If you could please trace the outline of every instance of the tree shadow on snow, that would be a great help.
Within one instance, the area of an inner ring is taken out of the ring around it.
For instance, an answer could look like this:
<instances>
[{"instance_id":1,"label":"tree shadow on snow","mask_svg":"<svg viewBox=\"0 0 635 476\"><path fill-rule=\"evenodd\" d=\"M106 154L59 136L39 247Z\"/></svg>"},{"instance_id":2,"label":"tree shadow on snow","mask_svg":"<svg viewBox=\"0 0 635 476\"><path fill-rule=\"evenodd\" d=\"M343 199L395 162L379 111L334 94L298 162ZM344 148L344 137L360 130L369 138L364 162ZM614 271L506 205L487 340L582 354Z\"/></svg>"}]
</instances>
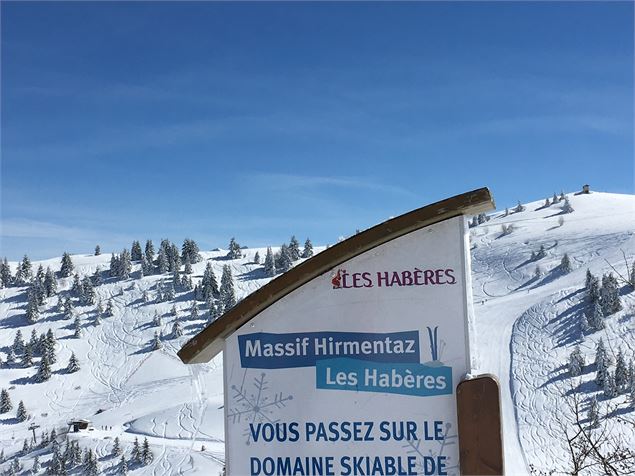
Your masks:
<instances>
[{"instance_id":1,"label":"tree shadow on snow","mask_svg":"<svg viewBox=\"0 0 635 476\"><path fill-rule=\"evenodd\" d=\"M580 302L575 305L568 308L564 311L554 317L549 323L551 324L555 324L554 335L557 338L558 348L575 342L581 334L580 329L580 318L585 306L583 302Z\"/></svg>"},{"instance_id":2,"label":"tree shadow on snow","mask_svg":"<svg viewBox=\"0 0 635 476\"><path fill-rule=\"evenodd\" d=\"M14 417L10 418L8 418L0 420L0 424L11 425L19 423L18 419Z\"/></svg>"},{"instance_id":3,"label":"tree shadow on snow","mask_svg":"<svg viewBox=\"0 0 635 476\"><path fill-rule=\"evenodd\" d=\"M263 279L268 277L265 271L264 267L260 267L238 275L239 281L246 281L258 279Z\"/></svg>"},{"instance_id":4,"label":"tree shadow on snow","mask_svg":"<svg viewBox=\"0 0 635 476\"><path fill-rule=\"evenodd\" d=\"M2 325L0 325L0 328L5 329L17 328L22 327L29 325L24 314L16 314L2 319Z\"/></svg>"}]
</instances>

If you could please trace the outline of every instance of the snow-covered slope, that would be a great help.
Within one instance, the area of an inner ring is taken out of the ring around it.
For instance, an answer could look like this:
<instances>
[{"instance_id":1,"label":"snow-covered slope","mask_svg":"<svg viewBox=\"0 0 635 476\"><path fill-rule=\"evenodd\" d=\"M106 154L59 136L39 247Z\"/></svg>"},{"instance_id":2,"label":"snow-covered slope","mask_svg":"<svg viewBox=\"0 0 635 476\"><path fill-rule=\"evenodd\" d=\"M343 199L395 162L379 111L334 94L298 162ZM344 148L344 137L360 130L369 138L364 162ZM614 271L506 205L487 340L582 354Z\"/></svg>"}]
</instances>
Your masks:
<instances>
[{"instance_id":1,"label":"snow-covered slope","mask_svg":"<svg viewBox=\"0 0 635 476\"><path fill-rule=\"evenodd\" d=\"M20 455L24 439L31 437L30 424L36 423L38 442L41 430L64 429L71 418L90 418L95 429L70 435L84 447L95 449L102 474L117 474L119 458L110 457L114 437L118 437L129 453L133 440L147 437L154 454L153 463L132 470L133 474L219 474L224 459L222 369L219 357L208 364L184 366L174 354L185 341L205 325L209 316L203 305L198 319L190 319L191 292L178 293L173 302L154 303L158 281L171 279L168 275L152 275L140 279L110 280L95 288L99 299L113 302L115 315L94 326L94 306L78 306L75 310L82 322L83 337L75 339L72 319L67 321L56 308L57 298L49 298L36 325L25 321L26 287L0 288L0 357L4 362L18 328L27 341L33 328L39 334L51 328L57 337L57 360L50 380L37 384L32 377L38 366L24 368L18 363L0 368L0 388L8 389L14 409L0 416L0 444L6 457L16 455L28 470L36 454L46 466L51 446ZM632 263L635 252L635 197L602 193L568 196L575 212L560 216L560 204L543 208L543 201L526 204L524 212L494 213L490 220L472 229L473 287L480 371L494 373L501 380L507 474L528 474L530 464L545 471L564 466L566 454L555 416L564 411L561 394L573 385L586 400L599 391L592 382L594 374L590 365L575 383L563 365L577 342L590 361L600 335L613 354L620 347L628 359L635 357L635 294L624 286L621 297L624 310L607 318L605 330L582 335L578 325L587 267L597 276L612 270L611 265L625 274L623 252ZM255 252L264 257L265 249L249 249L241 260L226 260L224 251L202 252L203 261L193 265L194 282L200 280L208 261L219 279L226 264L231 266L239 299L267 282L262 266L252 263ZM81 277L109 267L110 253L99 256L75 255L72 259ZM175 339L171 334L174 318L169 311L175 303L185 334ZM25 422L16 422L15 409L22 399L31 417ZM78 356L81 368L76 374L64 371L72 351ZM570 256L574 270L566 275L557 270L564 252ZM163 334L163 349L152 350L153 334L159 329ZM620 427L614 431L627 441L635 441L634 430ZM58 290L63 296L72 286L71 277L58 280ZM60 257L40 262L55 271L60 269ZM547 256L535 262L529 258L544 244ZM151 325L156 312L162 317L161 329ZM502 225L514 224L513 232L502 236ZM616 405L627 397L623 395L612 400ZM543 276L534 277L537 263ZM151 300L143 303L144 290ZM0 468L8 469L8 460Z\"/></svg>"}]
</instances>

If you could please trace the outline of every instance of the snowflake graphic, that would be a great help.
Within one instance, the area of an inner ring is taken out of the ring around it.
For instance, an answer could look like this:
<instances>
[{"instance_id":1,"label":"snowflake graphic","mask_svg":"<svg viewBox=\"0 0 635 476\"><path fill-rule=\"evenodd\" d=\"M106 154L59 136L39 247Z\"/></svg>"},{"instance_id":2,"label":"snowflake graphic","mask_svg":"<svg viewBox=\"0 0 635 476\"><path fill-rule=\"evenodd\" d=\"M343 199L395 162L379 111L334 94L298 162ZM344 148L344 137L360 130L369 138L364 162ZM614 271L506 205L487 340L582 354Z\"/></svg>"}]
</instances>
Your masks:
<instances>
[{"instance_id":1,"label":"snowflake graphic","mask_svg":"<svg viewBox=\"0 0 635 476\"><path fill-rule=\"evenodd\" d=\"M414 454L420 457L417 466L420 473L424 473L424 457L426 456L435 457L444 455L444 451L450 446L456 444L457 436L456 434L449 434L452 426L451 422L446 422L444 431L442 435L444 437L440 440L435 440L439 447L436 454L431 448L425 456L421 447L421 440L417 439L416 441L408 440L406 445L402 446L408 449L407 454ZM458 475L459 467L457 462L451 466L445 466L446 473L450 476L454 476ZM452 457L447 457L446 463L453 464Z\"/></svg>"},{"instance_id":2,"label":"snowflake graphic","mask_svg":"<svg viewBox=\"0 0 635 476\"><path fill-rule=\"evenodd\" d=\"M276 423L280 419L274 419L273 415L276 409L280 409L284 407L286 402L293 400L293 395L283 396L283 392L277 392L272 395L268 392L269 388L265 373L261 373L260 375L253 378L253 388L251 393L245 387L245 382L247 370L243 377L243 382L240 387L231 385L232 397L235 407L229 409L227 417L231 420L233 424L241 423L244 417L248 423L257 423L261 422ZM247 446L251 443L251 433L247 425L244 432Z\"/></svg>"}]
</instances>

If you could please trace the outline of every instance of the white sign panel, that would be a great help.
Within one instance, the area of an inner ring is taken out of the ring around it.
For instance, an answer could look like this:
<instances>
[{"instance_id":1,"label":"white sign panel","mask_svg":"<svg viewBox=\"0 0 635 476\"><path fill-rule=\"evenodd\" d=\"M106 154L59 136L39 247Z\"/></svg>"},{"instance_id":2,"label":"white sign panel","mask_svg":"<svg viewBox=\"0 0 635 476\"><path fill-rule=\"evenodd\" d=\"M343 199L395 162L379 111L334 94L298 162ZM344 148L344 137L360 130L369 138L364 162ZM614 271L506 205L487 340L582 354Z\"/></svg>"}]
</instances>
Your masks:
<instances>
[{"instance_id":1,"label":"white sign panel","mask_svg":"<svg viewBox=\"0 0 635 476\"><path fill-rule=\"evenodd\" d=\"M410 233L357 256L286 295L227 338L224 351L227 464L228 474L236 476L311 475L459 475L455 388L469 368L468 322L469 260L464 217L457 217Z\"/></svg>"}]
</instances>

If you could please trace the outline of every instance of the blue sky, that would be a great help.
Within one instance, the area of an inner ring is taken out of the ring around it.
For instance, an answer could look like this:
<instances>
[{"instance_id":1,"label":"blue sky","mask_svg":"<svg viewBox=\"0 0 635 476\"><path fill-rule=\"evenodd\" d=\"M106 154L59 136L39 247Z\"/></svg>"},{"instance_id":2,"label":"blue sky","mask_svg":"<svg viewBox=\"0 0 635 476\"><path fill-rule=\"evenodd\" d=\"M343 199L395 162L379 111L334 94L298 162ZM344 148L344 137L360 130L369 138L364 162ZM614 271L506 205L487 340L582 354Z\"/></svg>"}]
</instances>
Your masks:
<instances>
[{"instance_id":1,"label":"blue sky","mask_svg":"<svg viewBox=\"0 0 635 476\"><path fill-rule=\"evenodd\" d=\"M596 190L633 194L633 4L629 2L358 3L82 2L54 3L2 2L2 18L2 239L0 256L16 259L26 252L35 259L91 251L98 242L106 252L130 246L131 240L192 237L204 248L225 247L231 235L247 246L279 245L293 234L322 245L411 209L482 186L490 186L499 208L589 184Z\"/></svg>"}]
</instances>

